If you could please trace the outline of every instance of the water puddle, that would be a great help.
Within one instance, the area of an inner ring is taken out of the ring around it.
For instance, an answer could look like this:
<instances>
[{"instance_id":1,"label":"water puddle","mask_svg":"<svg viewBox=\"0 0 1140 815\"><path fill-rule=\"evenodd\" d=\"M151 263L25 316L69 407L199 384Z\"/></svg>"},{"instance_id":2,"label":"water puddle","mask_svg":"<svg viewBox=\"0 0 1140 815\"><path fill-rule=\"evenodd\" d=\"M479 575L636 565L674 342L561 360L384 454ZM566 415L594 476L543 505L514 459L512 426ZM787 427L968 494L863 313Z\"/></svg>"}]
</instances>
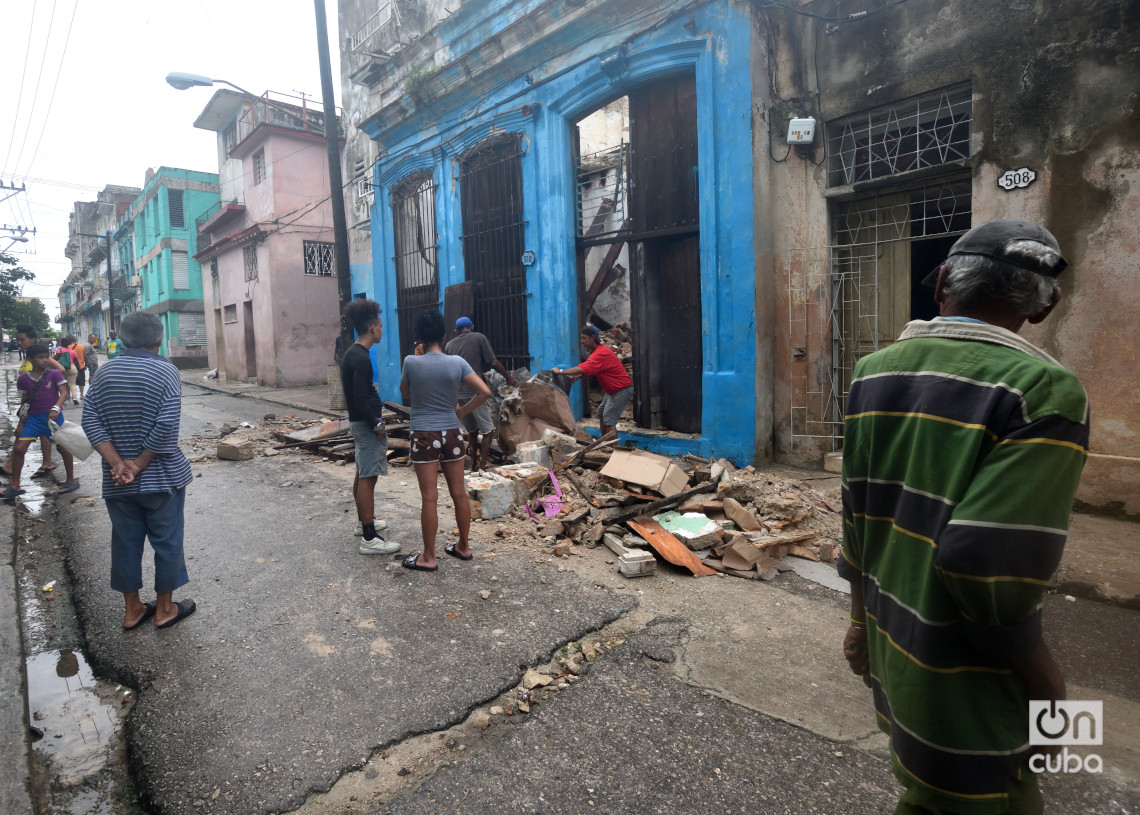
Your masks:
<instances>
[{"instance_id":1,"label":"water puddle","mask_svg":"<svg viewBox=\"0 0 1140 815\"><path fill-rule=\"evenodd\" d=\"M42 652L26 659L30 717L34 738L43 733L32 745L34 760L37 765L51 768L53 787L66 788L82 785L105 769L117 747L117 735L124 717L131 707L134 695L130 688L96 679L82 654L71 650Z\"/></svg>"}]
</instances>

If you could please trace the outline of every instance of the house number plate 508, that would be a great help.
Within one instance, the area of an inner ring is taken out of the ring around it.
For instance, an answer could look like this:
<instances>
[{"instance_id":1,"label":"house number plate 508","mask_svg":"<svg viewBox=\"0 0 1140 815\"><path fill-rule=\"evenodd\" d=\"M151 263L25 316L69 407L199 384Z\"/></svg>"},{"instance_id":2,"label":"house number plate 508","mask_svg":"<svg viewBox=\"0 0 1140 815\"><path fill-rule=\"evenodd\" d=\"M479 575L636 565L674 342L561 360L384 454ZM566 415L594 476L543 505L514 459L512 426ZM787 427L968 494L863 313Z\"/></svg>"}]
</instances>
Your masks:
<instances>
[{"instance_id":1,"label":"house number plate 508","mask_svg":"<svg viewBox=\"0 0 1140 815\"><path fill-rule=\"evenodd\" d=\"M1027 187L1036 180L1037 175L1035 171L1027 167L1018 169L1005 171L997 180L999 186L1008 191L1017 188L1023 188Z\"/></svg>"}]
</instances>

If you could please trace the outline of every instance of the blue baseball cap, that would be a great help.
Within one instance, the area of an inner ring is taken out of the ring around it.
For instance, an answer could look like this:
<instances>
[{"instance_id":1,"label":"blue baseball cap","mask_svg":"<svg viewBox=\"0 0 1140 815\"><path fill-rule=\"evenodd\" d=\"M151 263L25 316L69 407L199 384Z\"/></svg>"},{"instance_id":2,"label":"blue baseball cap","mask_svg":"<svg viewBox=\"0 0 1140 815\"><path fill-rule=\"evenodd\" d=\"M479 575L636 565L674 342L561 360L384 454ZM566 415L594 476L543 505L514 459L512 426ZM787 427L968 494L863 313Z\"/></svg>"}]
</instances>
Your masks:
<instances>
[{"instance_id":1,"label":"blue baseball cap","mask_svg":"<svg viewBox=\"0 0 1140 815\"><path fill-rule=\"evenodd\" d=\"M456 320L455 327L456 329L466 327L473 326L473 323L471 319L465 316L462 316Z\"/></svg>"}]
</instances>

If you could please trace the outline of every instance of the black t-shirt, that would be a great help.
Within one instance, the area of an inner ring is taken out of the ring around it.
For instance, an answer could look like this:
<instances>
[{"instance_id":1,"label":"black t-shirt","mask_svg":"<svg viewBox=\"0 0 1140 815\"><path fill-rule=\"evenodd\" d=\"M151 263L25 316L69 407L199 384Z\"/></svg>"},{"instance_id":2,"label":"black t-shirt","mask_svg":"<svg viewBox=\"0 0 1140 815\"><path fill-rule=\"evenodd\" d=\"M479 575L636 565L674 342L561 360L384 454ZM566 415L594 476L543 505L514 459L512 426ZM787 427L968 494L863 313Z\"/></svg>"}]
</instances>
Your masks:
<instances>
[{"instance_id":1,"label":"black t-shirt","mask_svg":"<svg viewBox=\"0 0 1140 815\"><path fill-rule=\"evenodd\" d=\"M381 423L382 403L373 379L373 369L368 350L358 343L354 343L342 356L341 367L342 386L347 404L349 420L368 422L371 427L375 427Z\"/></svg>"}]
</instances>

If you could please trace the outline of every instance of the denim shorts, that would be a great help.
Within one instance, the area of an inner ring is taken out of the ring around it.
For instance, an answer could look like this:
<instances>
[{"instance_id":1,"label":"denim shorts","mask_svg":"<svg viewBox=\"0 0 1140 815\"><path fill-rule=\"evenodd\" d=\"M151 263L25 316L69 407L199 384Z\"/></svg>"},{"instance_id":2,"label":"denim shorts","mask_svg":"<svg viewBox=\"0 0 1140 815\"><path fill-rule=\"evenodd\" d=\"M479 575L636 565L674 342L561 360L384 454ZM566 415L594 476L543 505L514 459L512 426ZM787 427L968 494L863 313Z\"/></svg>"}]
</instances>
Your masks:
<instances>
[{"instance_id":1,"label":"denim shorts","mask_svg":"<svg viewBox=\"0 0 1140 815\"><path fill-rule=\"evenodd\" d=\"M364 421L352 421L349 426L355 443L355 457L357 473L360 478L369 478L388 474L387 453L387 441L379 438L374 428Z\"/></svg>"},{"instance_id":2,"label":"denim shorts","mask_svg":"<svg viewBox=\"0 0 1140 815\"><path fill-rule=\"evenodd\" d=\"M491 412L490 404L490 399L487 399L477 408L470 413L463 417L462 422L465 430L472 433L477 432L484 434L492 433L494 429ZM464 400L459 404L464 405L468 400Z\"/></svg>"},{"instance_id":3,"label":"denim shorts","mask_svg":"<svg viewBox=\"0 0 1140 815\"><path fill-rule=\"evenodd\" d=\"M599 406L598 413L605 425L613 427L617 424L622 412L628 403L633 393L633 387L629 386L612 394L606 394Z\"/></svg>"},{"instance_id":4,"label":"denim shorts","mask_svg":"<svg viewBox=\"0 0 1140 815\"><path fill-rule=\"evenodd\" d=\"M442 431L414 431L411 435L411 450L410 459L413 464L428 464L436 462L447 463L465 458L466 452L466 436L461 428Z\"/></svg>"}]
</instances>

